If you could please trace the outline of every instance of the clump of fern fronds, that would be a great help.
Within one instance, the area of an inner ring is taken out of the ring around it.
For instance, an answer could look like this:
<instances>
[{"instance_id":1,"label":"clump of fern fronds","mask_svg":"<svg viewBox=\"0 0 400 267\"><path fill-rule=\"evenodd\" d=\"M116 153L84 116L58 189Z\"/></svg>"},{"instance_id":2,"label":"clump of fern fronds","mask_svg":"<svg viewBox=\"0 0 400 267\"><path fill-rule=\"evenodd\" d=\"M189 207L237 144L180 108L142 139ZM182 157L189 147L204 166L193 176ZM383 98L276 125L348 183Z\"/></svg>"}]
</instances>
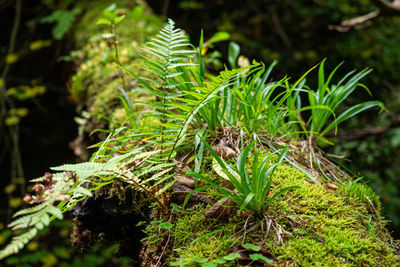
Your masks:
<instances>
[{"instance_id":1,"label":"clump of fern fronds","mask_svg":"<svg viewBox=\"0 0 400 267\"><path fill-rule=\"evenodd\" d=\"M156 170L162 169L165 171L170 171L173 164L148 164L146 168L141 169L140 173L130 171L135 168L140 169L144 160L153 155L158 153L158 151L144 152L141 148L137 148L128 153L111 158L107 161L103 162L87 162L76 164L68 164L51 168L53 170L58 172L53 174L47 173L42 177L32 180L35 184L33 188L35 195L26 195L23 201L34 206L19 211L14 214L15 220L8 225L11 229L19 231L9 244L0 252L0 260L21 250L25 245L37 235L38 231L49 225L53 219L63 219L63 213L75 205L77 201L83 200L86 197L92 195L91 191L98 189L103 186L112 182L113 179L120 179L136 189L151 194L152 187L146 179L141 179L144 177L152 179L157 179L145 175L153 173ZM88 188L82 187L84 183L90 184ZM156 196L153 195L156 201Z\"/></svg>"},{"instance_id":2,"label":"clump of fern fronds","mask_svg":"<svg viewBox=\"0 0 400 267\"><path fill-rule=\"evenodd\" d=\"M156 37L152 38L152 41L148 42L143 49L148 55L143 56L144 69L152 73L158 77L157 79L147 78L142 78L124 67L120 67L136 79L147 89L149 93L154 95L156 101L147 101L142 103L152 108L150 111L146 111L147 116L151 116L156 121L148 131L151 138L151 142L158 144L161 148L163 156L160 158L170 160L179 147L185 141L185 137L188 127L194 119L201 120L197 113L212 99L216 96L218 92L230 86L238 78L240 73L247 69L260 65L257 63L243 69L224 70L216 77L212 78L208 81L204 81L204 66L201 64L194 64L190 59L197 53L193 50L188 48L190 45L182 31L174 27L174 23L170 18L167 23Z\"/></svg>"}]
</instances>

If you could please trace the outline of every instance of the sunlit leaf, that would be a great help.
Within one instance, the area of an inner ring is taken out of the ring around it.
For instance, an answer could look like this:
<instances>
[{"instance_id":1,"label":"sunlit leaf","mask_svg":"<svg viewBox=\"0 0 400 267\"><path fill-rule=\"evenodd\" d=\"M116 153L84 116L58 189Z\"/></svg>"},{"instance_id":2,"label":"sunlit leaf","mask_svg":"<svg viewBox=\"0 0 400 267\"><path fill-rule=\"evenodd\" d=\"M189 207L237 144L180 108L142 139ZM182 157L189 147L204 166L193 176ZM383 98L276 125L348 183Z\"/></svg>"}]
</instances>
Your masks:
<instances>
[{"instance_id":1,"label":"sunlit leaf","mask_svg":"<svg viewBox=\"0 0 400 267\"><path fill-rule=\"evenodd\" d=\"M112 24L110 20L104 18L100 18L96 23L96 24L100 25L104 24L102 25L112 25Z\"/></svg>"}]
</instances>

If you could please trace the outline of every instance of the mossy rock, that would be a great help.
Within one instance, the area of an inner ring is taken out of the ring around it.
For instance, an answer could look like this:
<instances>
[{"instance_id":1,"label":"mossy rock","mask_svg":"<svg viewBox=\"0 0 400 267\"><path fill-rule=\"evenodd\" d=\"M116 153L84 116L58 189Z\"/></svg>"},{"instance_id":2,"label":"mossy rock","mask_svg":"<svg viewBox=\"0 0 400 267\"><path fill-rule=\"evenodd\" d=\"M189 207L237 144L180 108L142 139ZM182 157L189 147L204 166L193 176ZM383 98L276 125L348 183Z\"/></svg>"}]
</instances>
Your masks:
<instances>
[{"instance_id":1,"label":"mossy rock","mask_svg":"<svg viewBox=\"0 0 400 267\"><path fill-rule=\"evenodd\" d=\"M147 233L149 238L144 243L143 255L151 255L144 258L148 265L154 264L154 254L159 255L161 250L169 245L169 249L165 253L165 264L177 266L221 266L268 265L267 262L274 266L400 266L400 258L395 248L395 242L385 228L386 220L382 217L380 202L374 192L364 185L352 182L347 182L335 184L322 182L314 182L304 173L284 162L275 171L272 180L271 194L289 186L299 186L299 188L280 196L273 201L264 217L237 211L239 207L227 220L206 219L205 212L212 205L197 204L193 207L185 209L178 205L172 204L172 214L162 217L166 221L170 215L174 226L167 230L152 227ZM217 181L221 179L216 173L209 176ZM210 170L204 170L204 175L209 175ZM152 243L157 237L162 239ZM259 260L254 262L249 256ZM167 245L165 239L169 240Z\"/></svg>"}]
</instances>

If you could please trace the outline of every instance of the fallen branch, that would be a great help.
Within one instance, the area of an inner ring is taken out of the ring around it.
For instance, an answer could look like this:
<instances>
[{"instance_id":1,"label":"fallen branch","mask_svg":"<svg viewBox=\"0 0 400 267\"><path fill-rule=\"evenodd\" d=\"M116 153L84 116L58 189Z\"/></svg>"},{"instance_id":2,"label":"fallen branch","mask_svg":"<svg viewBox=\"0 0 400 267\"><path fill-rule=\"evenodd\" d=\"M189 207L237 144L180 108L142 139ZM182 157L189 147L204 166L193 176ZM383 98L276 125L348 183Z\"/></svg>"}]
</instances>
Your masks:
<instances>
[{"instance_id":1,"label":"fallen branch","mask_svg":"<svg viewBox=\"0 0 400 267\"><path fill-rule=\"evenodd\" d=\"M369 13L346 20L342 21L339 25L328 25L328 29L337 31L342 32L347 32L353 28L361 29L369 26L372 24L372 20L376 18L381 15L385 16L389 16L400 15L400 0L395 0L391 2L384 0L370 0L378 9Z\"/></svg>"},{"instance_id":2,"label":"fallen branch","mask_svg":"<svg viewBox=\"0 0 400 267\"><path fill-rule=\"evenodd\" d=\"M340 25L330 25L329 24L328 29L332 30L336 30L340 32L346 32L350 30L352 28L357 26L360 28L364 28L371 25L373 23L370 21L378 17L382 10L378 9L374 11L367 14L346 20L341 22Z\"/></svg>"}]
</instances>

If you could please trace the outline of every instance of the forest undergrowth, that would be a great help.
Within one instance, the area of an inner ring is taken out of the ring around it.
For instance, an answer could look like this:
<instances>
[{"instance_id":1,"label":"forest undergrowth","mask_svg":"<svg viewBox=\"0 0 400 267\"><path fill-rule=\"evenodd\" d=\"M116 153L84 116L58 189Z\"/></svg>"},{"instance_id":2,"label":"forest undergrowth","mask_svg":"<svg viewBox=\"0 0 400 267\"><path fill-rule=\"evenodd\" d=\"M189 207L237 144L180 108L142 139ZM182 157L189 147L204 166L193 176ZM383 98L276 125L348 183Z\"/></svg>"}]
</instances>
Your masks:
<instances>
[{"instance_id":1,"label":"forest undergrowth","mask_svg":"<svg viewBox=\"0 0 400 267\"><path fill-rule=\"evenodd\" d=\"M380 101L369 101L346 107L345 100L356 90L371 91L360 82L371 70L352 71L339 78L334 75L340 66L326 74L325 59L296 80L286 77L274 81L272 74L276 61L269 64L254 61L235 68L240 53L232 47L229 55L231 66L216 74L208 72L205 65L207 43L201 34L199 45L193 45L171 19L167 22L155 37L148 41L140 51L142 61L140 66L120 63L118 43L118 24L127 18L118 13L114 5L106 9L98 23L110 28L110 38L114 51L114 62L120 86L116 92L125 113L121 121L105 117L110 123L110 128L96 131L105 133L107 138L91 147L97 149L88 162L64 165L52 168L52 172L34 180L33 194L27 194L23 200L32 206L17 212L9 226L17 233L0 254L2 259L21 250L38 232L56 219L63 219L66 211L76 216L72 243L90 246L98 240L108 239L120 245L120 254L131 257L145 265L200 266L263 264L306 266L310 264L354 266L367 265L392 265L399 261L398 245L386 230L379 199L373 191L340 168L318 145L332 143L325 135L336 132L341 123L363 111L374 108L385 109ZM90 209L92 201L100 201L105 213L114 224L108 225L115 230L105 235L92 229L106 217L94 220ZM315 89L307 85L307 76L318 75L318 84ZM82 240L82 233L92 232Z\"/></svg>"}]
</instances>

